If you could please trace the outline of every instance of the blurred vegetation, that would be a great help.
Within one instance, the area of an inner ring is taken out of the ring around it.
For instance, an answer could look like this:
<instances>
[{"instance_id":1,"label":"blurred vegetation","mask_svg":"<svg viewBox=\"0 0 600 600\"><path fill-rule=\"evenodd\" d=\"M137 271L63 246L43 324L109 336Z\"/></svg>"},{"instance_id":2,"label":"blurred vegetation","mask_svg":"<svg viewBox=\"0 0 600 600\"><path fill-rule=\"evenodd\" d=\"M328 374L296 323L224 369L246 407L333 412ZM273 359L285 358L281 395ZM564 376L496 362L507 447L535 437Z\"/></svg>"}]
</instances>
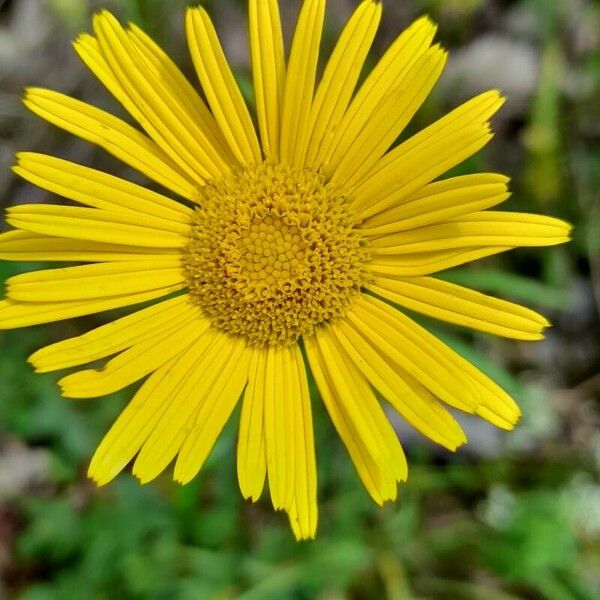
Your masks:
<instances>
[{"instance_id":1,"label":"blurred vegetation","mask_svg":"<svg viewBox=\"0 0 600 600\"><path fill-rule=\"evenodd\" d=\"M600 596L600 434L597 427L600 388L600 4L584 0L387 0L376 55L414 17L427 11L440 25L438 39L452 51L447 74L413 123L412 132L473 94L498 84L510 98L495 124L497 135L490 147L460 167L459 173L493 168L513 177L511 208L558 215L575 223L575 241L567 247L541 250L520 250L444 274L448 280L521 301L547 313L555 324L544 343L529 345L426 324L510 391L523 406L522 424L512 433L501 433L472 419L463 419L471 444L456 455L441 452L396 421L411 467L408 483L401 488L399 501L380 509L370 502L314 394L320 489L320 526L317 541L296 544L282 515L273 513L266 496L255 506L241 500L234 469L236 417L232 420L198 479L181 488L165 477L143 488L128 473L99 491L84 476L91 453L133 389L97 401L73 402L59 398L54 375L34 376L25 357L42 345L86 330L106 320L104 315L0 335L0 597L34 600L121 599L332 599L345 598L514 600L521 598L556 600L592 600ZM15 150L46 151L115 172L122 167L80 141L74 140L24 113L18 101L24 85L47 85L119 112L110 99L72 57L68 42L78 31L88 29L91 12L106 5L153 34L191 75L181 24L185 1L141 0L0 0L0 195L7 204L45 196L13 178L8 172ZM244 1L204 1L215 17L243 88L251 96L245 50ZM355 2L330 0L325 46L331 48L343 19ZM283 0L282 9L290 31L298 2ZM26 267L5 263L0 264L1 279Z\"/></svg>"}]
</instances>

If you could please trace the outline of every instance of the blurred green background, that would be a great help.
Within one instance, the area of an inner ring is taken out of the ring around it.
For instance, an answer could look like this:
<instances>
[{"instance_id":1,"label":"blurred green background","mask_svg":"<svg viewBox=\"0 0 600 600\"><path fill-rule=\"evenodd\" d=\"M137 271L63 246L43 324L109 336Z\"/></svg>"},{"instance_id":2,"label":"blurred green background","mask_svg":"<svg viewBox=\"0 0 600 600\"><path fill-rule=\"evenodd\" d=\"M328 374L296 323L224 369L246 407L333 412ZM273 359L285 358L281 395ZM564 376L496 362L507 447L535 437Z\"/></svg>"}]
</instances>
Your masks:
<instances>
[{"instance_id":1,"label":"blurred green background","mask_svg":"<svg viewBox=\"0 0 600 600\"><path fill-rule=\"evenodd\" d=\"M395 420L411 466L408 483L401 488L398 502L380 509L370 502L316 397L314 401L320 488L320 523L317 541L295 544L283 515L274 513L266 496L255 506L241 500L234 469L236 416L229 425L200 476L185 488L172 483L168 474L143 488L128 473L99 491L85 477L86 468L93 449L134 390L97 400L71 402L58 397L55 375L34 377L25 357L40 346L86 330L107 320L105 315L0 334L0 597L31 600L86 599L408 599L412 598L506 600L525 598L559 600L600 598L600 434L599 430L600 360L600 3L586 0L388 0L372 59L415 17L426 12L439 23L438 41L450 49L450 61L442 80L410 128L418 129L477 92L499 87L510 99L494 122L497 135L488 148L460 167L459 172L496 169L513 177L510 208L552 214L575 223L575 240L568 246L539 250L523 249L445 274L448 279L525 303L549 315L555 325L544 342L532 344L502 340L427 323L447 341L506 387L520 402L525 416L516 431L504 434L474 419L461 418L471 442L454 456L441 451ZM48 86L124 114L78 62L69 44L77 32L89 29L91 12L106 6L149 31L191 76L182 27L185 0L113 0L0 0L0 196L4 204L45 201L46 193L17 181L9 171L16 150L45 151L129 177L135 176L95 148L67 136L26 113L19 102L23 86ZM245 94L251 102L244 0L205 1L214 17ZM330 0L324 45L327 54L356 0ZM282 11L289 34L299 7L297 0L283 0ZM4 263L0 265L1 279L32 266Z\"/></svg>"}]
</instances>

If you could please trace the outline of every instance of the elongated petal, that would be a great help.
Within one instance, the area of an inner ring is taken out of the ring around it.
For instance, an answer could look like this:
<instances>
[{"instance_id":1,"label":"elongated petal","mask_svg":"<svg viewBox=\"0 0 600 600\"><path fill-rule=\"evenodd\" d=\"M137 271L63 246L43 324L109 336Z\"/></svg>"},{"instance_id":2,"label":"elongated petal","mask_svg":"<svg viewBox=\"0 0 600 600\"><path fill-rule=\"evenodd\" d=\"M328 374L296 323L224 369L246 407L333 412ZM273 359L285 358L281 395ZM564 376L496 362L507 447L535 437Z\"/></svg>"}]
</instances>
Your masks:
<instances>
[{"instance_id":1,"label":"elongated petal","mask_svg":"<svg viewBox=\"0 0 600 600\"><path fill-rule=\"evenodd\" d=\"M209 141L227 161L233 161L234 158L216 120L196 90L175 64L161 48L144 32L134 24L130 22L128 34L131 40L145 60L151 65L160 79L165 80L168 86L173 92L173 96L177 99L207 137Z\"/></svg>"},{"instance_id":2,"label":"elongated petal","mask_svg":"<svg viewBox=\"0 0 600 600\"><path fill-rule=\"evenodd\" d=\"M59 383L63 396L71 398L87 398L103 396L123 388L141 379L167 362L181 351L191 345L209 326L209 322L201 317L193 320L182 320L177 326L173 323L170 329L156 333L152 338L137 343L106 363L101 369L89 369L73 373L61 379Z\"/></svg>"},{"instance_id":3,"label":"elongated petal","mask_svg":"<svg viewBox=\"0 0 600 600\"><path fill-rule=\"evenodd\" d=\"M288 451L287 444L293 434L292 416L289 411L290 367L289 356L285 348L276 346L267 348L266 353L264 383L264 416L267 468L272 503L275 509L289 510L292 506L295 480L295 467L294 456Z\"/></svg>"},{"instance_id":4,"label":"elongated petal","mask_svg":"<svg viewBox=\"0 0 600 600\"><path fill-rule=\"evenodd\" d=\"M134 463L133 472L143 484L149 482L161 473L176 456L194 423L194 419L206 395L223 375L227 361L236 359L226 337L215 330L208 330L193 347L194 361L190 363L192 367L180 379L178 384L165 399L167 406L164 414L144 443Z\"/></svg>"},{"instance_id":5,"label":"elongated petal","mask_svg":"<svg viewBox=\"0 0 600 600\"><path fill-rule=\"evenodd\" d=\"M381 334L380 347L390 359L402 365L397 355L400 350L405 351L406 347L403 340L410 340L420 346L422 355L430 357L432 361L428 366L431 371L432 366L441 366L455 378L463 381L463 392L461 396L454 397L444 396L436 391L424 377L415 374L414 378L427 387L450 405L467 412L474 412L498 426L508 429L512 428L520 416L520 412L514 401L497 385L470 363L435 336L409 318L380 300L364 295L361 300L365 305L360 318L368 320L373 319L374 329ZM385 346L385 339L392 341L389 347Z\"/></svg>"},{"instance_id":6,"label":"elongated petal","mask_svg":"<svg viewBox=\"0 0 600 600\"><path fill-rule=\"evenodd\" d=\"M184 276L178 259L163 259L154 261L138 261L95 264L37 271L16 275L6 281L8 298L28 302L57 302L123 296L148 292L161 289L183 286Z\"/></svg>"},{"instance_id":7,"label":"elongated petal","mask_svg":"<svg viewBox=\"0 0 600 600\"><path fill-rule=\"evenodd\" d=\"M134 215L130 213L120 213L88 208L42 204L24 204L7 209L6 221L15 227L43 235L115 244L163 248L183 248L187 243L189 226L147 215Z\"/></svg>"},{"instance_id":8,"label":"elongated petal","mask_svg":"<svg viewBox=\"0 0 600 600\"><path fill-rule=\"evenodd\" d=\"M401 254L442 251L463 248L487 246L493 247L548 246L564 243L570 239L571 225L561 220L550 217L525 213L484 211L453 218L445 222L415 229L387 235L371 240L371 250L374 255Z\"/></svg>"},{"instance_id":9,"label":"elongated petal","mask_svg":"<svg viewBox=\"0 0 600 600\"><path fill-rule=\"evenodd\" d=\"M169 257L175 258L180 255L180 250L173 248L156 248L119 245L110 243L103 243L52 237L21 230L13 230L0 234L0 260L15 261L101 262L147 260L151 260Z\"/></svg>"},{"instance_id":10,"label":"elongated petal","mask_svg":"<svg viewBox=\"0 0 600 600\"><path fill-rule=\"evenodd\" d=\"M402 279L378 278L366 287L379 295L408 308L439 319L501 336L525 340L538 340L543 338L542 330L550 324L544 317L527 308L474 291L467 288L430 277L415 277Z\"/></svg>"},{"instance_id":11,"label":"elongated petal","mask_svg":"<svg viewBox=\"0 0 600 600\"><path fill-rule=\"evenodd\" d=\"M244 395L240 421L237 451L237 472L241 492L246 499L250 498L255 502L259 499L263 489L267 470L264 426L265 379L265 368L267 352L261 349L254 349L252 353L249 368L248 383Z\"/></svg>"},{"instance_id":12,"label":"elongated petal","mask_svg":"<svg viewBox=\"0 0 600 600\"><path fill-rule=\"evenodd\" d=\"M445 137L403 153L401 157L398 151L398 162L382 170L364 183L355 193L356 200L355 205L356 214L355 219L359 222L386 209L396 206L407 197L451 168L459 164L483 148L492 139L492 134L487 124L472 126L466 126L462 129L449 133ZM392 150L387 156L394 154L396 150Z\"/></svg>"},{"instance_id":13,"label":"elongated petal","mask_svg":"<svg viewBox=\"0 0 600 600\"><path fill-rule=\"evenodd\" d=\"M438 340L438 343L451 358L456 367L460 369L469 377L476 388L480 402L475 413L494 425L507 430L513 429L522 414L519 407L511 397L491 379L467 360Z\"/></svg>"},{"instance_id":14,"label":"elongated petal","mask_svg":"<svg viewBox=\"0 0 600 600\"><path fill-rule=\"evenodd\" d=\"M400 146L393 151L399 155L404 151L412 149L422 144L428 144L443 137L449 132L461 129L467 125L485 123L504 105L505 99L497 90L490 90L472 98L408 139ZM396 160L396 155L391 153L373 170L376 172Z\"/></svg>"},{"instance_id":15,"label":"elongated petal","mask_svg":"<svg viewBox=\"0 0 600 600\"><path fill-rule=\"evenodd\" d=\"M263 151L266 159L277 160L279 155L281 110L285 83L286 69L283 36L278 4L278 0L249 0L249 24L250 46L256 106Z\"/></svg>"},{"instance_id":16,"label":"elongated petal","mask_svg":"<svg viewBox=\"0 0 600 600\"><path fill-rule=\"evenodd\" d=\"M224 157L232 158L214 118L198 94L176 66L158 45L135 25L131 24L128 33L129 39L137 51L133 58L143 68L171 94L171 102L176 102L180 110L186 113L189 118L198 124L203 140L207 140L210 145L215 147ZM106 59L97 39L90 35L82 34L74 41L74 48L83 62L138 122L142 123L146 120L144 107L138 105L121 83L118 77Z\"/></svg>"},{"instance_id":17,"label":"elongated petal","mask_svg":"<svg viewBox=\"0 0 600 600\"><path fill-rule=\"evenodd\" d=\"M306 135L314 92L319 53L325 10L325 0L306 0L302 5L295 31L291 49L285 87L282 111L280 153L282 162L290 164L302 164L300 153L303 146L303 139Z\"/></svg>"},{"instance_id":18,"label":"elongated petal","mask_svg":"<svg viewBox=\"0 0 600 600\"><path fill-rule=\"evenodd\" d=\"M422 355L432 358L430 365L441 365L453 378L463 382L463 397L443 398L448 404L466 412L473 412L495 425L504 429L512 429L518 420L521 413L513 399L487 376L434 335L397 310L375 298L365 296L364 300L367 306L367 315L375 318L375 328L383 333L389 325L397 332L419 343L422 347ZM429 387L425 379L414 377L419 381ZM396 337L396 348L403 348ZM390 339L394 339L392 332Z\"/></svg>"},{"instance_id":19,"label":"elongated petal","mask_svg":"<svg viewBox=\"0 0 600 600\"><path fill-rule=\"evenodd\" d=\"M400 203L422 187L453 167L460 163L483 147L492 138L487 121L502 105L504 100L495 90L480 95L462 105L398 146L381 159L361 181L350 189L356 196L354 204L358 219L365 219Z\"/></svg>"},{"instance_id":20,"label":"elongated petal","mask_svg":"<svg viewBox=\"0 0 600 600\"><path fill-rule=\"evenodd\" d=\"M372 498L379 504L395 498L397 493L397 482L406 478L406 462L397 438L367 382L348 359L333 345L328 334L319 329L317 334L304 339L310 366L323 400L334 425L347 448L359 475Z\"/></svg>"},{"instance_id":21,"label":"elongated petal","mask_svg":"<svg viewBox=\"0 0 600 600\"><path fill-rule=\"evenodd\" d=\"M299 540L314 537L317 522L316 483L316 468L310 399L304 363L298 345L288 347L272 348L261 352L256 367L262 371L255 380L264 389L264 416L255 415L255 425L259 426L254 433L248 432L254 439L253 446L248 445L243 455L247 459L253 456L257 475L262 476L259 434L264 431L266 458L271 494L274 507L284 509L288 512L294 533ZM254 387L253 392L255 397L260 395L260 388ZM246 450L253 450L249 455Z\"/></svg>"},{"instance_id":22,"label":"elongated petal","mask_svg":"<svg viewBox=\"0 0 600 600\"><path fill-rule=\"evenodd\" d=\"M357 136L370 122L379 110L381 102L392 90L396 89L407 71L414 63L429 47L435 33L435 26L425 17L418 20L402 33L390 47L359 89L335 132L325 141L318 150L315 161L315 166L324 166L327 172L333 172L340 159L353 147ZM332 154L336 152L336 158L332 159Z\"/></svg>"},{"instance_id":23,"label":"elongated petal","mask_svg":"<svg viewBox=\"0 0 600 600\"><path fill-rule=\"evenodd\" d=\"M290 422L294 428L294 437L287 442L292 446L287 450L295 455L295 475L293 501L289 511L290 521L297 539L303 539L314 538L317 525L317 476L312 419L312 412L305 364L297 344L288 347L290 358L290 391L288 408L290 412Z\"/></svg>"},{"instance_id":24,"label":"elongated petal","mask_svg":"<svg viewBox=\"0 0 600 600\"><path fill-rule=\"evenodd\" d=\"M261 159L261 152L254 126L240 90L226 58L213 25L207 13L202 7L188 9L186 16L186 30L189 48L200 81L214 115L234 155L243 164L259 163Z\"/></svg>"},{"instance_id":25,"label":"elongated petal","mask_svg":"<svg viewBox=\"0 0 600 600\"><path fill-rule=\"evenodd\" d=\"M453 451L466 441L464 434L456 421L440 403L420 382L419 375L411 375L401 362L386 355L387 346L378 347L372 335L367 329L369 325L363 321L356 321L351 323L341 323L335 327L333 332L356 366L370 382L406 420L424 435L439 444ZM474 413L477 405L474 399L469 403L462 402L461 408L467 412Z\"/></svg>"},{"instance_id":26,"label":"elongated petal","mask_svg":"<svg viewBox=\"0 0 600 600\"><path fill-rule=\"evenodd\" d=\"M182 288L182 284L180 284L139 293L123 294L115 296L81 300L58 302L21 302L8 299L0 300L0 329L12 329L53 322L128 306L156 299L165 296Z\"/></svg>"},{"instance_id":27,"label":"elongated petal","mask_svg":"<svg viewBox=\"0 0 600 600\"><path fill-rule=\"evenodd\" d=\"M213 446L235 407L247 383L249 366L251 354L246 347L245 340L227 337L227 344L233 347L227 362L223 361L223 369L202 400L190 429L181 448L175 467L174 478L182 484L189 482L201 469Z\"/></svg>"},{"instance_id":28,"label":"elongated petal","mask_svg":"<svg viewBox=\"0 0 600 600\"><path fill-rule=\"evenodd\" d=\"M367 219L359 228L366 236L378 236L432 224L458 216L484 210L505 201L510 195L507 188L508 178L502 175L490 173L477 173L447 179L430 183L398 205Z\"/></svg>"},{"instance_id":29,"label":"elongated petal","mask_svg":"<svg viewBox=\"0 0 600 600\"><path fill-rule=\"evenodd\" d=\"M198 308L191 303L188 295L181 295L146 308L96 328L82 335L52 344L32 354L28 360L35 368L36 372L47 372L88 363L112 355L164 333L181 324L199 319Z\"/></svg>"},{"instance_id":30,"label":"elongated petal","mask_svg":"<svg viewBox=\"0 0 600 600\"><path fill-rule=\"evenodd\" d=\"M364 177L381 158L403 131L428 95L440 76L446 60L446 52L437 45L426 51L407 72L397 86L382 100L378 109L368 124L356 137L354 143L343 156L338 151L332 158L332 163L328 168L333 171L331 180L351 189Z\"/></svg>"},{"instance_id":31,"label":"elongated petal","mask_svg":"<svg viewBox=\"0 0 600 600\"><path fill-rule=\"evenodd\" d=\"M441 399L450 405L466 411L477 406L479 401L474 387L466 376L452 363L435 337L401 313L380 300L363 294L356 302L347 315L348 320L356 330L360 332L391 364L399 367ZM423 356L427 356L430 360L424 363Z\"/></svg>"},{"instance_id":32,"label":"elongated petal","mask_svg":"<svg viewBox=\"0 0 600 600\"><path fill-rule=\"evenodd\" d=\"M189 371L196 358L196 353L191 349L181 348L179 354L150 375L104 437L92 458L87 474L99 485L106 484L122 471L136 454L166 411L168 397Z\"/></svg>"},{"instance_id":33,"label":"elongated petal","mask_svg":"<svg viewBox=\"0 0 600 600\"><path fill-rule=\"evenodd\" d=\"M380 22L382 9L381 4L372 0L364 0L355 11L344 28L329 60L318 88L311 108L307 133L303 138L304 145L299 151L299 157L305 157L306 166L319 167L316 161L319 150L335 133L344 116Z\"/></svg>"},{"instance_id":34,"label":"elongated petal","mask_svg":"<svg viewBox=\"0 0 600 600\"><path fill-rule=\"evenodd\" d=\"M199 184L207 180L224 175L230 168L226 160L210 142L199 125L187 111L178 96L165 83L164 79L157 75L139 53L125 31L110 13L104 11L94 17L94 29L103 55L114 74L135 105L139 112L136 117L150 136L177 165Z\"/></svg>"},{"instance_id":35,"label":"elongated petal","mask_svg":"<svg viewBox=\"0 0 600 600\"><path fill-rule=\"evenodd\" d=\"M420 276L434 273L510 250L513 247L501 246L478 247L414 253L410 254L384 255L375 256L367 265L367 269L377 275L382 275L388 277L397 277Z\"/></svg>"},{"instance_id":36,"label":"elongated petal","mask_svg":"<svg viewBox=\"0 0 600 600\"><path fill-rule=\"evenodd\" d=\"M363 432L368 430L372 433L376 452L373 456L379 455L381 468L386 471L388 490L394 499L396 492L395 482L405 480L407 476L407 464L397 437L367 381L362 375L336 338L326 326L318 329L315 337L323 358L328 359L325 369L329 374L335 388L339 395L351 421L357 426L360 420L365 422L357 428L365 427ZM351 392L353 407L348 402L349 398L341 385L343 377ZM340 375L334 374L334 370L338 371ZM363 396L369 399L363 402Z\"/></svg>"},{"instance_id":37,"label":"elongated petal","mask_svg":"<svg viewBox=\"0 0 600 600\"><path fill-rule=\"evenodd\" d=\"M42 154L22 152L17 154L17 165L12 168L14 172L34 185L74 201L96 208L138 215L150 215L175 222L189 224L192 214L191 209L160 194L117 177L68 161Z\"/></svg>"},{"instance_id":38,"label":"elongated petal","mask_svg":"<svg viewBox=\"0 0 600 600\"><path fill-rule=\"evenodd\" d=\"M376 430L371 427L370 416L365 406L357 401L356 392L352 384L353 380L344 361L339 357L334 348L330 348L329 337L325 331L319 330L314 339L325 362L322 366L335 390L340 405L349 418L369 453L377 460L384 460L384 454L379 444L379 438Z\"/></svg>"},{"instance_id":39,"label":"elongated petal","mask_svg":"<svg viewBox=\"0 0 600 600\"><path fill-rule=\"evenodd\" d=\"M111 114L57 92L36 88L28 88L25 93L24 104L34 113L55 125L85 140L98 145L117 158L165 187L186 198L194 200L200 198L197 181L180 170L158 145L142 133Z\"/></svg>"},{"instance_id":40,"label":"elongated petal","mask_svg":"<svg viewBox=\"0 0 600 600\"><path fill-rule=\"evenodd\" d=\"M103 54L97 39L93 36L84 32L78 36L73 42L73 48L81 60L123 107L139 122L143 119L142 113L140 113L135 104L116 76Z\"/></svg>"}]
</instances>

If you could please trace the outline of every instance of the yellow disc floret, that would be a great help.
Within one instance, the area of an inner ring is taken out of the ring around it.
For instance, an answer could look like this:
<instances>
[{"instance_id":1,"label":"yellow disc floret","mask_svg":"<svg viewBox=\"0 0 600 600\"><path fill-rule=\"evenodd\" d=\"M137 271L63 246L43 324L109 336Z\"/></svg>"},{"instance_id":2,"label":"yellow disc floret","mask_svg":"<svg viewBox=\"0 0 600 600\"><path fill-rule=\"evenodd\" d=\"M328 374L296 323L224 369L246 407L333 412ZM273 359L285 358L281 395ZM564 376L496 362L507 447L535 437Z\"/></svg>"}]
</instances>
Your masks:
<instances>
[{"instance_id":1,"label":"yellow disc floret","mask_svg":"<svg viewBox=\"0 0 600 600\"><path fill-rule=\"evenodd\" d=\"M217 328L232 334L244 336L251 345L287 344L296 341L300 335L310 333L315 325L342 316L364 282L367 253L363 240L353 225L347 199L318 173L305 169L264 163L232 173L225 179L210 183L204 188L201 206L195 211L190 242L184 254L184 263L190 294Z\"/></svg>"}]
</instances>

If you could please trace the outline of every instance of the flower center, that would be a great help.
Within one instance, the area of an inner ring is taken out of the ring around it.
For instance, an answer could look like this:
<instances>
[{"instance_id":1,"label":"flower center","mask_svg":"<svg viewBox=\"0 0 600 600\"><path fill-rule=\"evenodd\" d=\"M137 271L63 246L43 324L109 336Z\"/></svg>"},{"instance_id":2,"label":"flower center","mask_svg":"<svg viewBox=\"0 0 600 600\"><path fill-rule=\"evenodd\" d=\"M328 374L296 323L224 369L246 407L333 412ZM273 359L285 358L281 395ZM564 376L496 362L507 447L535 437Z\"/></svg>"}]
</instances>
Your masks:
<instances>
[{"instance_id":1,"label":"flower center","mask_svg":"<svg viewBox=\"0 0 600 600\"><path fill-rule=\"evenodd\" d=\"M244 336L251 345L289 344L312 331L315 325L342 316L367 277L365 267L368 256L364 241L354 227L346 198L318 173L307 169L264 163L234 173L222 180L209 183L203 190L202 207L195 210L189 244L184 253L183 261L190 295L216 327L231 334Z\"/></svg>"}]
</instances>

